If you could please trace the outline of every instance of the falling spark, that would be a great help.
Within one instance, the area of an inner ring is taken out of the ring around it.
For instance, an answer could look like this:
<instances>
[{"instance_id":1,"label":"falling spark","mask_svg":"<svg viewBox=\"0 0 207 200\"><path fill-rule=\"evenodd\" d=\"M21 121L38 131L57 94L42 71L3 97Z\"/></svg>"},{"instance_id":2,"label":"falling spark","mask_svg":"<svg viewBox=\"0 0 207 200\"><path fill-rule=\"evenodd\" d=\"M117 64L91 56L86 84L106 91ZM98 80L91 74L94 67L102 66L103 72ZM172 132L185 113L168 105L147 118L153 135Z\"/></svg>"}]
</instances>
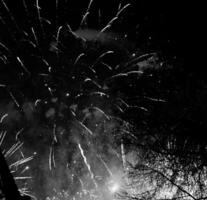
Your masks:
<instances>
[{"instance_id":1,"label":"falling spark","mask_svg":"<svg viewBox=\"0 0 207 200\"><path fill-rule=\"evenodd\" d=\"M17 142L18 139L20 138L18 138L21 133L23 132L24 128L21 129L17 132L15 138Z\"/></svg>"},{"instance_id":2,"label":"falling spark","mask_svg":"<svg viewBox=\"0 0 207 200\"><path fill-rule=\"evenodd\" d=\"M33 27L31 27L31 30L35 40L37 47L38 45L38 41L35 31Z\"/></svg>"},{"instance_id":3,"label":"falling spark","mask_svg":"<svg viewBox=\"0 0 207 200\"><path fill-rule=\"evenodd\" d=\"M37 99L35 102L35 108L38 104L39 103L41 102L41 99Z\"/></svg>"},{"instance_id":4,"label":"falling spark","mask_svg":"<svg viewBox=\"0 0 207 200\"><path fill-rule=\"evenodd\" d=\"M6 44L5 46L2 42L0 42L0 46L4 48L6 51L10 52L9 48L7 46L6 48Z\"/></svg>"},{"instance_id":5,"label":"falling spark","mask_svg":"<svg viewBox=\"0 0 207 200\"><path fill-rule=\"evenodd\" d=\"M105 94L107 93L96 91L98 92L91 92L90 94L91 96L96 95L98 95L102 97L104 96L108 98L109 98L109 95Z\"/></svg>"},{"instance_id":6,"label":"falling spark","mask_svg":"<svg viewBox=\"0 0 207 200\"><path fill-rule=\"evenodd\" d=\"M120 7L117 13L114 18L113 17L103 29L102 27L102 29L97 36L98 37L104 32L109 29L110 29L114 22L118 19L120 14L128 7L132 4L125 4L127 5L123 6L124 7L120 9Z\"/></svg>"},{"instance_id":7,"label":"falling spark","mask_svg":"<svg viewBox=\"0 0 207 200\"><path fill-rule=\"evenodd\" d=\"M20 106L18 102L12 93L12 92L9 91L9 94L14 102L19 109Z\"/></svg>"},{"instance_id":8,"label":"falling spark","mask_svg":"<svg viewBox=\"0 0 207 200\"><path fill-rule=\"evenodd\" d=\"M126 159L125 148L124 147L123 138L121 141L121 152L122 158L123 168L125 172L127 170Z\"/></svg>"},{"instance_id":9,"label":"falling spark","mask_svg":"<svg viewBox=\"0 0 207 200\"><path fill-rule=\"evenodd\" d=\"M36 5L38 17L40 25L40 27L42 31L43 35L45 35L43 29L42 21L40 13L41 6L40 8L39 4L39 0L36 0Z\"/></svg>"},{"instance_id":10,"label":"falling spark","mask_svg":"<svg viewBox=\"0 0 207 200\"><path fill-rule=\"evenodd\" d=\"M22 147L23 143L19 141L15 144L13 145L12 146L7 152L6 152L4 156L7 158L8 157L12 156L16 151Z\"/></svg>"},{"instance_id":11,"label":"falling spark","mask_svg":"<svg viewBox=\"0 0 207 200\"><path fill-rule=\"evenodd\" d=\"M90 82L100 89L101 89L101 85L100 85L95 81L89 78L86 78L84 81L84 83Z\"/></svg>"},{"instance_id":12,"label":"falling spark","mask_svg":"<svg viewBox=\"0 0 207 200\"><path fill-rule=\"evenodd\" d=\"M8 113L7 113L3 115L0 120L0 123L2 123L5 118L8 117Z\"/></svg>"},{"instance_id":13,"label":"falling spark","mask_svg":"<svg viewBox=\"0 0 207 200\"><path fill-rule=\"evenodd\" d=\"M161 102L165 103L166 101L166 100L158 98L147 97L145 96L144 98L149 100L152 101L157 102Z\"/></svg>"},{"instance_id":14,"label":"falling spark","mask_svg":"<svg viewBox=\"0 0 207 200\"><path fill-rule=\"evenodd\" d=\"M92 109L96 110L102 114L107 120L110 120L110 117L101 109L97 107L92 107Z\"/></svg>"},{"instance_id":15,"label":"falling spark","mask_svg":"<svg viewBox=\"0 0 207 200\"><path fill-rule=\"evenodd\" d=\"M92 180L96 188L98 188L98 186L96 182L94 177L95 177L92 171L91 172L91 167L87 160L87 159L82 148L80 143L78 143L78 145L81 155L88 170L90 174Z\"/></svg>"},{"instance_id":16,"label":"falling spark","mask_svg":"<svg viewBox=\"0 0 207 200\"><path fill-rule=\"evenodd\" d=\"M1 133L0 131L0 146L1 146L3 142L7 132L6 131L2 131Z\"/></svg>"},{"instance_id":17,"label":"falling spark","mask_svg":"<svg viewBox=\"0 0 207 200\"><path fill-rule=\"evenodd\" d=\"M75 60L74 65L76 65L80 59L84 56L86 55L84 53L80 53Z\"/></svg>"},{"instance_id":18,"label":"falling spark","mask_svg":"<svg viewBox=\"0 0 207 200\"><path fill-rule=\"evenodd\" d=\"M31 76L31 74L25 66L20 58L20 57L17 56L17 59L21 66L28 75Z\"/></svg>"},{"instance_id":19,"label":"falling spark","mask_svg":"<svg viewBox=\"0 0 207 200\"><path fill-rule=\"evenodd\" d=\"M91 1L89 3L86 11L82 18L81 22L79 26L80 27L84 27L82 26L87 25L87 18L90 12L89 13L92 4L93 2L93 0L89 0Z\"/></svg>"},{"instance_id":20,"label":"falling spark","mask_svg":"<svg viewBox=\"0 0 207 200\"><path fill-rule=\"evenodd\" d=\"M101 62L101 64L111 71L112 69L112 67L108 64L104 62Z\"/></svg>"},{"instance_id":21,"label":"falling spark","mask_svg":"<svg viewBox=\"0 0 207 200\"><path fill-rule=\"evenodd\" d=\"M4 1L5 0L1 0L2 3L4 7L8 13L11 19L19 32L21 32L20 29L17 24L15 19L13 15Z\"/></svg>"},{"instance_id":22,"label":"falling spark","mask_svg":"<svg viewBox=\"0 0 207 200\"><path fill-rule=\"evenodd\" d=\"M91 135L93 135L93 132L81 122L79 120L78 123L84 130L87 130L85 131Z\"/></svg>"},{"instance_id":23,"label":"falling spark","mask_svg":"<svg viewBox=\"0 0 207 200\"><path fill-rule=\"evenodd\" d=\"M91 68L92 68L104 57L110 54L113 54L115 52L113 51L107 51L103 53L95 60L96 61L92 64Z\"/></svg>"},{"instance_id":24,"label":"falling spark","mask_svg":"<svg viewBox=\"0 0 207 200\"><path fill-rule=\"evenodd\" d=\"M54 152L54 140L51 146L50 145L49 159L49 166L50 172L52 169L52 165L55 169L56 166Z\"/></svg>"},{"instance_id":25,"label":"falling spark","mask_svg":"<svg viewBox=\"0 0 207 200\"><path fill-rule=\"evenodd\" d=\"M13 167L18 167L18 166L26 163L32 160L33 158L33 156L29 156L31 157L21 159L13 163L9 166L10 168Z\"/></svg>"},{"instance_id":26,"label":"falling spark","mask_svg":"<svg viewBox=\"0 0 207 200\"><path fill-rule=\"evenodd\" d=\"M60 32L62 28L62 27L61 25L58 29L56 38L56 42L57 46L56 45L57 50L56 51L58 57L59 54L59 48L58 50L59 42Z\"/></svg>"},{"instance_id":27,"label":"falling spark","mask_svg":"<svg viewBox=\"0 0 207 200\"><path fill-rule=\"evenodd\" d=\"M102 156L98 155L97 156L100 160L106 169L110 176L112 176L113 175L110 169L106 163L101 157Z\"/></svg>"}]
</instances>

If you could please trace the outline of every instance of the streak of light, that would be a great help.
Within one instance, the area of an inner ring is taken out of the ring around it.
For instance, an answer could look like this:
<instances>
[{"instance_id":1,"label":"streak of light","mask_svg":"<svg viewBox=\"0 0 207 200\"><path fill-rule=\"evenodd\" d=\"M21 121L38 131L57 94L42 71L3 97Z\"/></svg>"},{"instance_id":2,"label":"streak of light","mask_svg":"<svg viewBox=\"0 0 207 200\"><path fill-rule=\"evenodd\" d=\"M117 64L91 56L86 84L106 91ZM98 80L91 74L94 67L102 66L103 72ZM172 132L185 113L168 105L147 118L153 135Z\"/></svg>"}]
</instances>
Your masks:
<instances>
[{"instance_id":1,"label":"streak of light","mask_svg":"<svg viewBox=\"0 0 207 200\"><path fill-rule=\"evenodd\" d=\"M97 107L92 107L92 109L96 110L102 114L107 120L110 120L110 117L101 109Z\"/></svg>"},{"instance_id":2,"label":"streak of light","mask_svg":"<svg viewBox=\"0 0 207 200\"><path fill-rule=\"evenodd\" d=\"M119 18L119 16L125 9L131 5L132 4L125 4L127 5L123 6L123 8L119 8L117 13L114 18L111 19L103 29L102 27L102 29L97 36L98 38L101 34L102 33L109 29L110 27L111 29L111 27L115 21Z\"/></svg>"},{"instance_id":3,"label":"streak of light","mask_svg":"<svg viewBox=\"0 0 207 200\"><path fill-rule=\"evenodd\" d=\"M38 41L35 31L33 27L31 27L31 30L35 40L37 47L38 45Z\"/></svg>"},{"instance_id":4,"label":"streak of light","mask_svg":"<svg viewBox=\"0 0 207 200\"><path fill-rule=\"evenodd\" d=\"M83 148L82 148L80 143L78 143L78 147L80 151L81 155L88 170L90 174L92 180L96 188L98 188L98 186L96 182L94 177L95 177L91 169L91 167L87 160L86 156L85 156Z\"/></svg>"},{"instance_id":5,"label":"streak of light","mask_svg":"<svg viewBox=\"0 0 207 200\"><path fill-rule=\"evenodd\" d=\"M93 68L101 59L107 55L112 54L115 52L113 51L107 51L103 53L94 61L94 62L91 67Z\"/></svg>"},{"instance_id":6,"label":"streak of light","mask_svg":"<svg viewBox=\"0 0 207 200\"><path fill-rule=\"evenodd\" d=\"M89 13L92 4L93 2L93 0L90 0L90 1L86 10L81 20L79 27L81 28L83 25L87 25L87 16L88 16L90 12Z\"/></svg>"},{"instance_id":7,"label":"streak of light","mask_svg":"<svg viewBox=\"0 0 207 200\"><path fill-rule=\"evenodd\" d=\"M12 92L9 91L9 94L14 102L19 109L20 106L18 102L12 93Z\"/></svg>"},{"instance_id":8,"label":"streak of light","mask_svg":"<svg viewBox=\"0 0 207 200\"><path fill-rule=\"evenodd\" d=\"M36 5L38 18L40 25L41 30L43 34L44 36L45 34L44 33L42 21L40 11L41 7L39 5L39 0L36 0Z\"/></svg>"},{"instance_id":9,"label":"streak of light","mask_svg":"<svg viewBox=\"0 0 207 200\"><path fill-rule=\"evenodd\" d=\"M59 49L58 48L59 44L59 40L60 32L62 28L62 27L61 25L58 29L56 37L57 49L56 53L57 51L57 57L58 55Z\"/></svg>"},{"instance_id":10,"label":"streak of light","mask_svg":"<svg viewBox=\"0 0 207 200\"><path fill-rule=\"evenodd\" d=\"M0 42L0 46L4 48L6 51L10 52L9 48L7 46L6 48L6 44L5 46L2 42Z\"/></svg>"},{"instance_id":11,"label":"streak of light","mask_svg":"<svg viewBox=\"0 0 207 200\"><path fill-rule=\"evenodd\" d=\"M13 163L9 166L10 168L13 167L18 167L18 166L26 163L30 161L35 157L31 156L30 157L24 158L21 159Z\"/></svg>"},{"instance_id":12,"label":"streak of light","mask_svg":"<svg viewBox=\"0 0 207 200\"><path fill-rule=\"evenodd\" d=\"M24 172L29 170L30 169L29 166L27 166L19 173L23 174Z\"/></svg>"},{"instance_id":13,"label":"streak of light","mask_svg":"<svg viewBox=\"0 0 207 200\"><path fill-rule=\"evenodd\" d=\"M144 60L147 60L157 55L157 53L153 52L151 53L143 54L143 55L136 57L128 62L128 63L125 64L125 68L128 69L128 66L132 66L134 63L138 63Z\"/></svg>"},{"instance_id":14,"label":"streak of light","mask_svg":"<svg viewBox=\"0 0 207 200\"><path fill-rule=\"evenodd\" d=\"M2 131L1 133L0 131L0 146L1 146L7 133L6 131Z\"/></svg>"},{"instance_id":15,"label":"streak of light","mask_svg":"<svg viewBox=\"0 0 207 200\"><path fill-rule=\"evenodd\" d=\"M53 129L53 138L54 142L58 143L57 142L56 129L56 124L54 122Z\"/></svg>"},{"instance_id":16,"label":"streak of light","mask_svg":"<svg viewBox=\"0 0 207 200\"><path fill-rule=\"evenodd\" d=\"M125 147L124 149L123 138L121 141L121 152L122 158L123 168L125 172L127 169L126 160Z\"/></svg>"},{"instance_id":17,"label":"streak of light","mask_svg":"<svg viewBox=\"0 0 207 200\"><path fill-rule=\"evenodd\" d=\"M22 147L23 143L19 141L13 145L12 146L5 154L4 156L7 157L9 157L13 155L16 151Z\"/></svg>"},{"instance_id":18,"label":"streak of light","mask_svg":"<svg viewBox=\"0 0 207 200\"><path fill-rule=\"evenodd\" d=\"M108 64L104 62L101 62L101 64L108 68L110 70L112 70L112 67Z\"/></svg>"},{"instance_id":19,"label":"streak of light","mask_svg":"<svg viewBox=\"0 0 207 200\"><path fill-rule=\"evenodd\" d=\"M79 38L80 38L75 32L73 32L69 24L67 24L68 32L69 30L70 34L72 34L76 39ZM83 38L80 39L83 39L84 42L86 40Z\"/></svg>"},{"instance_id":20,"label":"streak of light","mask_svg":"<svg viewBox=\"0 0 207 200\"><path fill-rule=\"evenodd\" d=\"M143 98L150 100L150 101L159 102L164 102L165 104L166 100L157 98L149 97L144 96L146 97Z\"/></svg>"},{"instance_id":21,"label":"streak of light","mask_svg":"<svg viewBox=\"0 0 207 200\"><path fill-rule=\"evenodd\" d=\"M76 65L80 59L84 56L85 56L85 53L80 53L75 60L74 65Z\"/></svg>"},{"instance_id":22,"label":"streak of light","mask_svg":"<svg viewBox=\"0 0 207 200\"><path fill-rule=\"evenodd\" d=\"M8 117L8 113L7 113L3 115L0 120L0 123L2 123L5 118Z\"/></svg>"},{"instance_id":23,"label":"streak of light","mask_svg":"<svg viewBox=\"0 0 207 200\"><path fill-rule=\"evenodd\" d=\"M19 32L21 32L19 27L18 26L14 17L12 13L9 9L5 2L3 1L5 0L1 0L2 3L4 7L8 13L11 19Z\"/></svg>"},{"instance_id":24,"label":"streak of light","mask_svg":"<svg viewBox=\"0 0 207 200\"><path fill-rule=\"evenodd\" d=\"M37 99L35 102L35 106L36 108L37 104L41 102L41 99Z\"/></svg>"},{"instance_id":25,"label":"streak of light","mask_svg":"<svg viewBox=\"0 0 207 200\"><path fill-rule=\"evenodd\" d=\"M49 163L49 169L52 170L52 165L55 169L56 167L55 159L54 150L54 143L53 145L54 141L53 141L52 145L50 146L49 157L49 161L48 159Z\"/></svg>"},{"instance_id":26,"label":"streak of light","mask_svg":"<svg viewBox=\"0 0 207 200\"><path fill-rule=\"evenodd\" d=\"M19 62L21 66L28 75L31 76L31 74L24 64L20 58L21 57L16 56L18 57L16 57L18 62Z\"/></svg>"},{"instance_id":27,"label":"streak of light","mask_svg":"<svg viewBox=\"0 0 207 200\"><path fill-rule=\"evenodd\" d=\"M113 174L110 169L106 163L101 157L102 156L98 155L97 156L102 163L106 169L110 176L114 175Z\"/></svg>"},{"instance_id":28,"label":"streak of light","mask_svg":"<svg viewBox=\"0 0 207 200\"><path fill-rule=\"evenodd\" d=\"M127 4L121 8L122 7L119 7L117 15L118 17L125 9L126 11L126 7L127 8L132 5L129 3Z\"/></svg>"},{"instance_id":29,"label":"streak of light","mask_svg":"<svg viewBox=\"0 0 207 200\"><path fill-rule=\"evenodd\" d=\"M101 85L100 85L95 81L87 77L84 81L85 82L90 82L96 86L100 89L101 89Z\"/></svg>"},{"instance_id":30,"label":"streak of light","mask_svg":"<svg viewBox=\"0 0 207 200\"><path fill-rule=\"evenodd\" d=\"M87 130L85 131L91 135L93 135L93 132L81 122L79 120L78 123L84 130Z\"/></svg>"},{"instance_id":31,"label":"streak of light","mask_svg":"<svg viewBox=\"0 0 207 200\"><path fill-rule=\"evenodd\" d=\"M98 95L102 97L105 96L108 98L109 98L109 95L105 94L107 93L97 91L95 92L91 92L90 95Z\"/></svg>"},{"instance_id":32,"label":"streak of light","mask_svg":"<svg viewBox=\"0 0 207 200\"><path fill-rule=\"evenodd\" d=\"M15 180L20 180L31 179L33 178L28 176L22 177L17 176L19 177L14 177Z\"/></svg>"},{"instance_id":33,"label":"streak of light","mask_svg":"<svg viewBox=\"0 0 207 200\"><path fill-rule=\"evenodd\" d=\"M23 132L24 128L22 128L16 133L15 140L17 141L20 134Z\"/></svg>"}]
</instances>

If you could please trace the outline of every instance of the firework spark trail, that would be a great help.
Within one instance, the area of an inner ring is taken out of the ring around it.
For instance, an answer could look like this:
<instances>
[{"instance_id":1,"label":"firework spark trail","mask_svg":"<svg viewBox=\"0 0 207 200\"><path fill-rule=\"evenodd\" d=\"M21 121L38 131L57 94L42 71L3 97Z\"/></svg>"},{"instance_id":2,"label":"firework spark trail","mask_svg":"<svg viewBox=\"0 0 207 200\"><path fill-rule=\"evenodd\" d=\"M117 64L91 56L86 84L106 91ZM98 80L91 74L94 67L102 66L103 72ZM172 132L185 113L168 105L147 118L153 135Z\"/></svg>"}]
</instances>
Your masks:
<instances>
[{"instance_id":1,"label":"firework spark trail","mask_svg":"<svg viewBox=\"0 0 207 200\"><path fill-rule=\"evenodd\" d=\"M140 65L136 65L141 62L149 59L156 56L157 54L156 52L152 52L152 53L143 54L143 55L136 57L135 55L135 58L131 60L124 65L124 69L127 70L128 70L133 67L135 66L133 65L138 66Z\"/></svg>"},{"instance_id":2,"label":"firework spark trail","mask_svg":"<svg viewBox=\"0 0 207 200\"><path fill-rule=\"evenodd\" d=\"M101 59L106 56L110 54L114 54L114 51L113 51L109 50L111 51L107 51L101 54L94 62L91 67L92 68L99 62L100 62Z\"/></svg>"},{"instance_id":3,"label":"firework spark trail","mask_svg":"<svg viewBox=\"0 0 207 200\"><path fill-rule=\"evenodd\" d=\"M17 132L15 138L16 142L17 141L19 140L19 136L24 130L24 128L22 128L18 131Z\"/></svg>"},{"instance_id":4,"label":"firework spark trail","mask_svg":"<svg viewBox=\"0 0 207 200\"><path fill-rule=\"evenodd\" d=\"M89 4L88 5L87 9L81 20L79 27L81 28L86 25L87 25L87 18L90 12L90 9L93 2L93 0L90 0Z\"/></svg>"},{"instance_id":5,"label":"firework spark trail","mask_svg":"<svg viewBox=\"0 0 207 200\"><path fill-rule=\"evenodd\" d=\"M31 74L30 71L27 69L23 62L20 58L20 57L17 56L17 60L20 64L20 65L28 75L30 78Z\"/></svg>"},{"instance_id":6,"label":"firework spark trail","mask_svg":"<svg viewBox=\"0 0 207 200\"><path fill-rule=\"evenodd\" d=\"M112 172L106 163L99 154L98 156L97 154L97 156L100 160L106 169L110 176L113 176L113 173Z\"/></svg>"},{"instance_id":7,"label":"firework spark trail","mask_svg":"<svg viewBox=\"0 0 207 200\"><path fill-rule=\"evenodd\" d=\"M102 30L98 33L97 37L98 37L104 32L109 29L110 29L113 24L119 17L122 12L132 4L125 4L127 5L123 6L123 8L119 8L117 13L114 18L111 19L103 29L102 27Z\"/></svg>"},{"instance_id":8,"label":"firework spark trail","mask_svg":"<svg viewBox=\"0 0 207 200\"><path fill-rule=\"evenodd\" d=\"M74 66L77 65L78 61L84 56L87 54L83 53L80 53L75 60L74 65L73 63Z\"/></svg>"},{"instance_id":9,"label":"firework spark trail","mask_svg":"<svg viewBox=\"0 0 207 200\"><path fill-rule=\"evenodd\" d=\"M9 94L12 99L17 107L20 108L20 105L16 99L11 91L9 91Z\"/></svg>"},{"instance_id":10,"label":"firework spark trail","mask_svg":"<svg viewBox=\"0 0 207 200\"><path fill-rule=\"evenodd\" d=\"M90 78L86 77L88 78L85 78L84 83L90 82L91 83L100 89L101 89L101 85L99 84L95 81Z\"/></svg>"},{"instance_id":11,"label":"firework spark trail","mask_svg":"<svg viewBox=\"0 0 207 200\"><path fill-rule=\"evenodd\" d=\"M98 186L96 182L95 177L91 169L91 167L87 160L86 156L85 156L83 148L82 148L80 143L78 143L78 147L80 151L81 155L88 170L90 174L92 180L94 184L95 188L98 188Z\"/></svg>"},{"instance_id":12,"label":"firework spark trail","mask_svg":"<svg viewBox=\"0 0 207 200\"><path fill-rule=\"evenodd\" d=\"M8 52L10 52L9 48L4 44L1 42L0 41L0 46Z\"/></svg>"},{"instance_id":13,"label":"firework spark trail","mask_svg":"<svg viewBox=\"0 0 207 200\"><path fill-rule=\"evenodd\" d=\"M9 165L9 167L17 167L32 160L33 160L34 156L31 156L27 158L23 158Z\"/></svg>"},{"instance_id":14,"label":"firework spark trail","mask_svg":"<svg viewBox=\"0 0 207 200\"><path fill-rule=\"evenodd\" d=\"M10 17L10 18L14 24L16 28L20 33L21 31L19 30L21 30L17 24L15 19L12 13L9 9L5 2L3 1L5 0L1 0L2 3L4 7L8 13Z\"/></svg>"},{"instance_id":15,"label":"firework spark trail","mask_svg":"<svg viewBox=\"0 0 207 200\"><path fill-rule=\"evenodd\" d=\"M58 60L59 58L59 41L60 33L63 27L61 25L58 29L56 37L56 51L55 51L57 55Z\"/></svg>"},{"instance_id":16,"label":"firework spark trail","mask_svg":"<svg viewBox=\"0 0 207 200\"><path fill-rule=\"evenodd\" d=\"M33 35L37 46L39 46L39 44L37 36L33 27L31 27L32 35Z\"/></svg>"},{"instance_id":17,"label":"firework spark trail","mask_svg":"<svg viewBox=\"0 0 207 200\"><path fill-rule=\"evenodd\" d=\"M44 30L43 27L42 20L40 12L41 7L39 5L39 0L36 0L36 4L38 19L40 24L40 28L42 32L43 36L45 36Z\"/></svg>"},{"instance_id":18,"label":"firework spark trail","mask_svg":"<svg viewBox=\"0 0 207 200\"><path fill-rule=\"evenodd\" d=\"M93 132L81 122L79 120L78 123L85 131L91 135L93 135Z\"/></svg>"},{"instance_id":19,"label":"firework spark trail","mask_svg":"<svg viewBox=\"0 0 207 200\"><path fill-rule=\"evenodd\" d=\"M18 150L22 147L23 143L19 141L15 144L13 145L12 146L7 152L6 152L4 156L6 157L4 158L7 158L11 156Z\"/></svg>"},{"instance_id":20,"label":"firework spark trail","mask_svg":"<svg viewBox=\"0 0 207 200\"><path fill-rule=\"evenodd\" d=\"M99 112L108 120L110 120L110 116L109 116L101 109L97 107L94 106L91 108Z\"/></svg>"},{"instance_id":21,"label":"firework spark trail","mask_svg":"<svg viewBox=\"0 0 207 200\"><path fill-rule=\"evenodd\" d=\"M50 145L49 156L49 166L50 172L52 169L52 167L56 168L55 156L54 147L54 142L53 140L51 147Z\"/></svg>"},{"instance_id":22,"label":"firework spark trail","mask_svg":"<svg viewBox=\"0 0 207 200\"><path fill-rule=\"evenodd\" d=\"M127 170L126 159L125 148L124 147L123 138L121 141L121 152L122 158L123 168L125 172Z\"/></svg>"},{"instance_id":23,"label":"firework spark trail","mask_svg":"<svg viewBox=\"0 0 207 200\"><path fill-rule=\"evenodd\" d=\"M72 30L72 29L68 23L67 25L66 25L69 32L69 33L73 35L75 39L76 39L80 37L73 31ZM85 39L82 40L85 41Z\"/></svg>"},{"instance_id":24,"label":"firework spark trail","mask_svg":"<svg viewBox=\"0 0 207 200\"><path fill-rule=\"evenodd\" d=\"M0 146L1 146L7 133L6 131L2 131L1 133L0 131Z\"/></svg>"}]
</instances>

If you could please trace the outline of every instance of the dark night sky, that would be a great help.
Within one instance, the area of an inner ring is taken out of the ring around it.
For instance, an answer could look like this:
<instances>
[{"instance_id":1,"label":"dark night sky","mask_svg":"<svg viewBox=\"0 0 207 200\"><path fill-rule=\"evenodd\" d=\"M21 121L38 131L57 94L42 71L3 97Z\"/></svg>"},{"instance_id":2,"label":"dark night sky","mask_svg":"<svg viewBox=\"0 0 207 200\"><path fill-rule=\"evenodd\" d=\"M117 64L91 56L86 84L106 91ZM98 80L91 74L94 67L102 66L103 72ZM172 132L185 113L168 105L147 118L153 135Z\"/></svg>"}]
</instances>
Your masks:
<instances>
[{"instance_id":1,"label":"dark night sky","mask_svg":"<svg viewBox=\"0 0 207 200\"><path fill-rule=\"evenodd\" d=\"M161 0L157 1L147 0L122 0L123 4L130 2L132 5L129 12L125 15L125 25L121 26L132 29L131 32L134 32L133 27L139 24L139 30L140 39L145 39L145 37L152 37L151 41L156 47L158 46L163 49L169 54L176 54L182 57L186 57L184 54L188 53L190 47L191 50L195 44L200 42L197 41L201 39L200 31L202 18L201 17L201 12L198 7L203 7L197 4L183 1L167 1ZM65 16L70 24L76 23L87 8L88 1L83 1L79 0L75 1L61 1L59 3L59 16ZM106 22L116 13L117 6L120 1L116 0L99 1L95 0L92 7L93 14L100 8L102 13L102 20ZM54 11L55 1L39 1L40 6L42 7L41 12L47 15L54 17ZM21 16L24 12L19 12L22 8L20 5L20 0L13 2L7 2L8 6L12 11L13 13L17 13ZM97 17L95 17L91 14L91 23L97 24ZM46 9L51 11L50 14Z\"/></svg>"}]
</instances>

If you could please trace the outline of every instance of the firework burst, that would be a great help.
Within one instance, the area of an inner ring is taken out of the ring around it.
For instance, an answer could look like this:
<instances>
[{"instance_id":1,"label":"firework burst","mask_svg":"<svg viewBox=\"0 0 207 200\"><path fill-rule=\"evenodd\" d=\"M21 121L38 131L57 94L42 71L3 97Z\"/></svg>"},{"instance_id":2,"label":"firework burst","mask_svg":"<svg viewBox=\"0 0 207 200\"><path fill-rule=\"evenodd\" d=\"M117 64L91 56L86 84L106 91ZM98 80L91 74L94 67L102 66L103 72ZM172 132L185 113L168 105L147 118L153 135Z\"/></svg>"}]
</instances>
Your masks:
<instances>
[{"instance_id":1,"label":"firework burst","mask_svg":"<svg viewBox=\"0 0 207 200\"><path fill-rule=\"evenodd\" d=\"M132 126L130 116L137 114L147 114L149 110L137 94L138 87L137 83L144 77L150 78L151 73L145 73L147 71L161 69L162 65L156 53L141 54L138 50L132 49L135 45L127 39L127 34L123 35L113 32L113 27L127 12L131 5L130 3L120 3L112 18L99 29L91 29L89 25L91 11L95 1L91 0L83 13L78 27L74 21L71 25L64 9L69 8L69 2L53 1L54 9L47 8L44 2L36 0L32 3L24 0L20 3L21 9L16 13L8 1L0 0L1 12L0 18L3 29L0 40L0 93L2 100L1 112L4 113L1 118L1 124L5 126L10 136L26 142L24 148L29 152L37 152L38 161L31 163L34 179L33 188L38 198L61 199L104 199L113 198L113 194L119 190L121 180L113 182L114 173L111 169L116 168L122 171L126 171L127 166L123 139L130 141L136 138L131 132ZM17 169L26 162L32 159L32 157L25 158L22 153L22 158L9 166L13 169ZM18 142L7 151L5 156L9 157L22 148L22 143ZM12 132L19 127L23 130L13 137ZM156 100L156 98L145 95L145 98ZM27 167L21 169L21 173L26 171ZM109 189L107 179L112 184ZM20 176L16 179L28 178ZM2 131L2 141L5 136ZM99 11L99 20L102 20ZM109 197L107 191L111 191ZM28 18L21 22L24 17ZM61 15L61 10L65 16Z\"/></svg>"}]
</instances>

